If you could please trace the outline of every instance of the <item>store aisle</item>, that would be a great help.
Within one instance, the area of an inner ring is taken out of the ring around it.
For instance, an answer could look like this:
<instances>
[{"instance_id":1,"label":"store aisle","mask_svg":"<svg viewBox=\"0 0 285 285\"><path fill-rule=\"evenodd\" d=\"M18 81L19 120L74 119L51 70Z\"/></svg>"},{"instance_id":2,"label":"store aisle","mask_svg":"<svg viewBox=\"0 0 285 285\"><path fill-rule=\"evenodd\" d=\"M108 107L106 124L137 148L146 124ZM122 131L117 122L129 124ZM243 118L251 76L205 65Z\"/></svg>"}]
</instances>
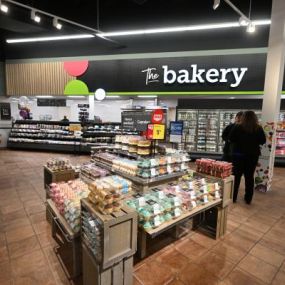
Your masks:
<instances>
[{"instance_id":1,"label":"store aisle","mask_svg":"<svg viewBox=\"0 0 285 285\"><path fill-rule=\"evenodd\" d=\"M207 284L235 284L240 285L247 284L285 284L285 200L285 169L276 169L272 192L266 194L256 193L252 206L245 205L241 199L230 208L227 234L222 240L216 241L197 233L192 233L135 265L134 284L154 285L159 284L184 285ZM53 251L54 242L51 237L49 224L45 220L45 194L43 188L43 165L48 158L63 155L58 154L14 151L4 151L0 152L0 277L0 285L14 284L19 285L38 285L69 284L59 263ZM74 164L89 160L89 156L68 156Z\"/></svg>"}]
</instances>

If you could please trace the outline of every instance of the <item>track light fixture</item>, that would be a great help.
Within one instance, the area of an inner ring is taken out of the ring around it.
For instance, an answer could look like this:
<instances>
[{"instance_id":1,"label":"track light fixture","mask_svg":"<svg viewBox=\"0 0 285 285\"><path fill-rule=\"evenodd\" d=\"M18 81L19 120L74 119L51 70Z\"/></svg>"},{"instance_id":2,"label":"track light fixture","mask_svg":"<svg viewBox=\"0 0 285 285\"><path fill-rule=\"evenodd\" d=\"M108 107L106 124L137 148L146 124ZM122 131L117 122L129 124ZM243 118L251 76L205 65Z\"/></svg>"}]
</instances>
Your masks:
<instances>
[{"instance_id":1,"label":"track light fixture","mask_svg":"<svg viewBox=\"0 0 285 285\"><path fill-rule=\"evenodd\" d=\"M247 27L246 31L249 33L254 33L256 29L256 27L254 23L250 22Z\"/></svg>"},{"instance_id":2,"label":"track light fixture","mask_svg":"<svg viewBox=\"0 0 285 285\"><path fill-rule=\"evenodd\" d=\"M3 4L1 0L0 2L0 10L5 13L7 13L9 9L7 5Z\"/></svg>"},{"instance_id":3,"label":"track light fixture","mask_svg":"<svg viewBox=\"0 0 285 285\"><path fill-rule=\"evenodd\" d=\"M53 18L53 25L56 29L61 30L62 29L62 25L63 24L59 23L58 18L54 17L56 18Z\"/></svg>"},{"instance_id":4,"label":"track light fixture","mask_svg":"<svg viewBox=\"0 0 285 285\"><path fill-rule=\"evenodd\" d=\"M214 0L213 9L215 10L219 7L220 3L220 0Z\"/></svg>"},{"instance_id":5,"label":"track light fixture","mask_svg":"<svg viewBox=\"0 0 285 285\"><path fill-rule=\"evenodd\" d=\"M248 26L249 22L245 17L241 16L239 19L239 22L240 26Z\"/></svg>"},{"instance_id":6,"label":"track light fixture","mask_svg":"<svg viewBox=\"0 0 285 285\"><path fill-rule=\"evenodd\" d=\"M38 23L40 23L41 19L41 17L37 15L35 10L31 10L31 19Z\"/></svg>"}]
</instances>

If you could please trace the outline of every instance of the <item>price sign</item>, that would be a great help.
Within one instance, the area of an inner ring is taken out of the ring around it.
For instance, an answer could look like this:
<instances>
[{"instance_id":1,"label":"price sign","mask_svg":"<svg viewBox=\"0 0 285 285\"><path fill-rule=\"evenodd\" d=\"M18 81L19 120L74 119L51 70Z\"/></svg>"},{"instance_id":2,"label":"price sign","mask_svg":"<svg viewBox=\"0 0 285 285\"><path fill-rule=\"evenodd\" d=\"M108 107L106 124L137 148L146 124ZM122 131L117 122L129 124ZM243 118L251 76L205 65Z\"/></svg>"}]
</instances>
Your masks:
<instances>
[{"instance_id":1,"label":"price sign","mask_svg":"<svg viewBox=\"0 0 285 285\"><path fill-rule=\"evenodd\" d=\"M153 127L153 139L156 140L163 140L165 137L165 125L161 124L154 124Z\"/></svg>"},{"instance_id":2,"label":"price sign","mask_svg":"<svg viewBox=\"0 0 285 285\"><path fill-rule=\"evenodd\" d=\"M69 127L69 131L81 131L82 128L80 124L70 124Z\"/></svg>"},{"instance_id":3,"label":"price sign","mask_svg":"<svg viewBox=\"0 0 285 285\"><path fill-rule=\"evenodd\" d=\"M157 227L161 224L160 219L159 215L158 217L157 215L154 219L154 225Z\"/></svg>"}]
</instances>

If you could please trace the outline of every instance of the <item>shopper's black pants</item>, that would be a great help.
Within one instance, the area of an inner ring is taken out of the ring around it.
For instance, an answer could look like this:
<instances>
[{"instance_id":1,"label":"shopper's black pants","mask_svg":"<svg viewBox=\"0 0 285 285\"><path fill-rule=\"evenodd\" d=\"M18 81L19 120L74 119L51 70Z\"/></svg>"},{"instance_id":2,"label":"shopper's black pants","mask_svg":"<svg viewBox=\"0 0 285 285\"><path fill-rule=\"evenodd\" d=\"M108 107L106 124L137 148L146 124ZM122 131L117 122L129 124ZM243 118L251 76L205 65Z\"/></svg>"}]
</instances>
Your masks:
<instances>
[{"instance_id":1,"label":"shopper's black pants","mask_svg":"<svg viewBox=\"0 0 285 285\"><path fill-rule=\"evenodd\" d=\"M234 174L235 178L234 189L233 201L235 202L237 198L241 179L242 175L244 175L245 181L245 194L244 198L247 203L250 203L252 199L254 191L254 174L258 161L258 157L254 156L242 156L234 155L233 158Z\"/></svg>"}]
</instances>

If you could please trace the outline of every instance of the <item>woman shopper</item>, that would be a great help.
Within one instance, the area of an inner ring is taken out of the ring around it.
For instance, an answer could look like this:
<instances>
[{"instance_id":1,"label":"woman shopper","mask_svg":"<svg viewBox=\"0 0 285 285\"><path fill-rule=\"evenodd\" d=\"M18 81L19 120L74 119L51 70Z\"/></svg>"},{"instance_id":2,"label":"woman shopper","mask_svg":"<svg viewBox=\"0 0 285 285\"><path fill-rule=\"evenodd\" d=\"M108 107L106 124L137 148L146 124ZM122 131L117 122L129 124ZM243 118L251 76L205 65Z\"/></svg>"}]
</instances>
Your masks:
<instances>
[{"instance_id":1,"label":"woman shopper","mask_svg":"<svg viewBox=\"0 0 285 285\"><path fill-rule=\"evenodd\" d=\"M223 141L225 142L224 146L223 151L222 161L232 162L232 155L231 151L230 142L228 138L231 131L235 125L240 123L243 113L244 112L240 111L236 114L234 123L232 123L226 126L223 131L222 136Z\"/></svg>"},{"instance_id":2,"label":"woman shopper","mask_svg":"<svg viewBox=\"0 0 285 285\"><path fill-rule=\"evenodd\" d=\"M244 199L247 204L250 204L252 200L254 188L254 174L258 161L258 159L261 153L260 150L261 145L266 144L266 138L262 127L258 124L258 120L256 114L252 111L247 111L243 113L240 124L234 126L230 133L228 138L231 144L234 173L235 178L234 189L233 202L235 203L237 199L240 183L242 175L244 175L245 181L245 194Z\"/></svg>"}]
</instances>

